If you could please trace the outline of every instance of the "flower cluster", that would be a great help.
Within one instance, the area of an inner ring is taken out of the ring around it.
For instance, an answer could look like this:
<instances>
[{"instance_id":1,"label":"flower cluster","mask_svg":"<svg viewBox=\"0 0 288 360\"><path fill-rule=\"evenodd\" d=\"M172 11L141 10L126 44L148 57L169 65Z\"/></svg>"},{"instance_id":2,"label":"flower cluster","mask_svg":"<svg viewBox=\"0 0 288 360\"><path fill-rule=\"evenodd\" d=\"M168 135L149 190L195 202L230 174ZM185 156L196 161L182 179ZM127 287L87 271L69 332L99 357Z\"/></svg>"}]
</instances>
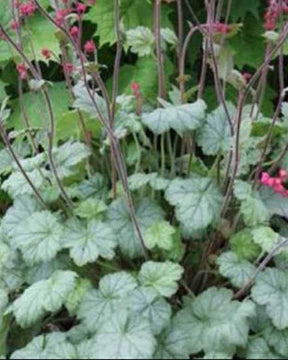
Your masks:
<instances>
[{"instance_id":1,"label":"flower cluster","mask_svg":"<svg viewBox=\"0 0 288 360\"><path fill-rule=\"evenodd\" d=\"M28 79L27 78L27 68L25 64L17 64L16 68L19 75L22 80Z\"/></svg>"},{"instance_id":2,"label":"flower cluster","mask_svg":"<svg viewBox=\"0 0 288 360\"><path fill-rule=\"evenodd\" d=\"M93 40L90 40L86 42L84 46L84 50L86 54L93 54L95 53L97 49L95 44Z\"/></svg>"},{"instance_id":3,"label":"flower cluster","mask_svg":"<svg viewBox=\"0 0 288 360\"><path fill-rule=\"evenodd\" d=\"M41 51L42 56L46 59L49 60L51 58L52 54L51 50L50 50L47 48L43 48Z\"/></svg>"},{"instance_id":4,"label":"flower cluster","mask_svg":"<svg viewBox=\"0 0 288 360\"><path fill-rule=\"evenodd\" d=\"M217 22L214 25L215 32L217 32L223 34L227 34L231 32L232 31L232 27L229 25L223 23Z\"/></svg>"},{"instance_id":5,"label":"flower cluster","mask_svg":"<svg viewBox=\"0 0 288 360\"><path fill-rule=\"evenodd\" d=\"M140 89L140 85L137 83L132 83L131 86L132 92L135 98L138 99L141 97Z\"/></svg>"},{"instance_id":6,"label":"flower cluster","mask_svg":"<svg viewBox=\"0 0 288 360\"><path fill-rule=\"evenodd\" d=\"M286 170L284 169L280 169L278 176L274 177L270 176L267 172L263 172L261 176L261 184L262 184L269 187L274 189L275 192L283 196L288 197L288 191L285 187L284 185L288 178L288 174Z\"/></svg>"},{"instance_id":7,"label":"flower cluster","mask_svg":"<svg viewBox=\"0 0 288 360\"><path fill-rule=\"evenodd\" d=\"M264 17L266 30L270 31L275 29L277 25L278 20L281 14L281 13L288 14L288 1L286 0L282 0L282 6L278 0L269 0L269 5L265 13Z\"/></svg>"},{"instance_id":8,"label":"flower cluster","mask_svg":"<svg viewBox=\"0 0 288 360\"><path fill-rule=\"evenodd\" d=\"M29 0L29 1L24 3L20 5L19 6L19 11L22 16L26 17L34 15L35 11L36 11L36 7L34 1L35 0Z\"/></svg>"},{"instance_id":9,"label":"flower cluster","mask_svg":"<svg viewBox=\"0 0 288 360\"><path fill-rule=\"evenodd\" d=\"M70 14L71 11L68 9L60 9L58 10L57 10L56 14L56 18L55 18L57 25L61 26L62 25L64 24L65 17Z\"/></svg>"}]
</instances>

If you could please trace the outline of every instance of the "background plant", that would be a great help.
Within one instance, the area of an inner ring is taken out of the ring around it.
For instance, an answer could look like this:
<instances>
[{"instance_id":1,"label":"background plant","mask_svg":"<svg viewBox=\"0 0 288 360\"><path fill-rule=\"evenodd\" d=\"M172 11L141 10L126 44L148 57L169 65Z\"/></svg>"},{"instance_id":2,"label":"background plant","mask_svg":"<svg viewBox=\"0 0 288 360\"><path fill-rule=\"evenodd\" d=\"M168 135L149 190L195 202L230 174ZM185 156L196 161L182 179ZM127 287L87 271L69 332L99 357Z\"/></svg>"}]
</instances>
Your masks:
<instances>
[{"instance_id":1,"label":"background plant","mask_svg":"<svg viewBox=\"0 0 288 360\"><path fill-rule=\"evenodd\" d=\"M283 0L255 1L211 0L193 2L189 0L50 0L4 0L0 10L0 173L1 179L0 284L0 355L5 358L120 359L244 358L249 359L287 358L288 302L287 243L288 182L288 115L286 73L288 2Z\"/></svg>"}]
</instances>

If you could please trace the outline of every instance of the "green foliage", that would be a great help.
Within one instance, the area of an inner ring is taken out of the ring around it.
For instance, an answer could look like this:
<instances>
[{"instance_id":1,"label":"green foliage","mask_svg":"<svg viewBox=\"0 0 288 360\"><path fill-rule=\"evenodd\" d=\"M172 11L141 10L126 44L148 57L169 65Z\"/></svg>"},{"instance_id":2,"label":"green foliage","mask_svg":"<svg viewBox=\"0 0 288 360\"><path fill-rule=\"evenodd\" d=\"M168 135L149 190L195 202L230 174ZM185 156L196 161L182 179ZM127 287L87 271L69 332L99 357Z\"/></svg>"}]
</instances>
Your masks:
<instances>
[{"instance_id":1,"label":"green foliage","mask_svg":"<svg viewBox=\"0 0 288 360\"><path fill-rule=\"evenodd\" d=\"M17 323L22 327L29 327L42 317L47 312L54 312L60 309L66 300L67 297L74 288L77 275L76 273L69 271L56 271L50 279L37 282L25 290L23 294L13 303L13 310Z\"/></svg>"},{"instance_id":2,"label":"green foliage","mask_svg":"<svg viewBox=\"0 0 288 360\"><path fill-rule=\"evenodd\" d=\"M201 123L205 116L206 104L202 101L197 101L196 103L187 105L173 106L169 103L165 104L165 108L158 109L153 112L148 114L144 114L142 118L143 122L151 131L157 135L162 134L170 129L173 129L182 136L186 131L198 129L201 125Z\"/></svg>"},{"instance_id":3,"label":"green foliage","mask_svg":"<svg viewBox=\"0 0 288 360\"><path fill-rule=\"evenodd\" d=\"M232 285L239 288L243 287L249 280L256 270L255 266L250 263L246 260L241 258L236 254L232 252L226 252L221 255L218 259L219 271L221 275L229 279Z\"/></svg>"},{"instance_id":4,"label":"green foliage","mask_svg":"<svg viewBox=\"0 0 288 360\"><path fill-rule=\"evenodd\" d=\"M288 319L287 314L285 310L287 303L288 281L287 272L276 269L266 269L264 273L260 274L257 280L255 285L252 290L252 297L258 304L266 306L267 313L270 318L277 329L282 330L288 327Z\"/></svg>"},{"instance_id":5,"label":"green foliage","mask_svg":"<svg viewBox=\"0 0 288 360\"><path fill-rule=\"evenodd\" d=\"M111 204L108 210L108 221L111 227L117 235L118 243L122 252L127 256L133 258L138 257L142 255L142 249L138 239L126 205L124 199L118 199ZM161 221L163 218L163 213L160 207L155 203L147 199L143 199L136 205L136 215L139 220L139 225L142 231L145 231L157 221Z\"/></svg>"},{"instance_id":6,"label":"green foliage","mask_svg":"<svg viewBox=\"0 0 288 360\"><path fill-rule=\"evenodd\" d=\"M288 14L279 14L275 28L267 33L267 4L258 0L224 1L215 2L215 14L207 14L206 1L96 0L65 1L38 0L34 10L31 0L21 0L18 6L7 0L0 7L0 237L0 357L7 359L247 359L282 359L288 357L288 290L287 249L288 185L287 166L288 106L286 100L287 41L274 53L270 62L263 65L287 29Z\"/></svg>"},{"instance_id":7,"label":"green foliage","mask_svg":"<svg viewBox=\"0 0 288 360\"><path fill-rule=\"evenodd\" d=\"M186 233L190 235L197 231L205 229L217 219L221 202L221 195L217 188L211 179L205 178L197 178L189 180L174 180L169 186L166 192L166 197L169 202L176 207L176 216ZM191 223L190 219L194 219Z\"/></svg>"},{"instance_id":8,"label":"green foliage","mask_svg":"<svg viewBox=\"0 0 288 360\"><path fill-rule=\"evenodd\" d=\"M167 297L171 296L177 292L178 286L176 282L180 279L183 272L183 268L180 265L169 262L163 263L147 262L142 265L141 270L139 274L139 280L142 286L156 290L160 295Z\"/></svg>"}]
</instances>

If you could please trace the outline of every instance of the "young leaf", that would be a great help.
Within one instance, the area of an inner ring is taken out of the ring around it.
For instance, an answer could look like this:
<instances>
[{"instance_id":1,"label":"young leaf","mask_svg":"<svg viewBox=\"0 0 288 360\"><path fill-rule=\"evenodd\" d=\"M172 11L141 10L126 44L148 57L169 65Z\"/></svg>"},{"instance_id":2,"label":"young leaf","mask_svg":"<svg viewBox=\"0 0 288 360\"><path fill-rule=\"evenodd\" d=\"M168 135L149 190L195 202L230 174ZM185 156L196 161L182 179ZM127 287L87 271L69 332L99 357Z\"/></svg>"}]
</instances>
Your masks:
<instances>
[{"instance_id":1,"label":"young leaf","mask_svg":"<svg viewBox=\"0 0 288 360\"><path fill-rule=\"evenodd\" d=\"M203 100L199 100L192 104L188 104L176 106L171 105L166 107L155 110L151 113L147 113L142 115L142 121L154 134L159 135L164 133L173 128L179 135L183 135L187 131L196 129L200 127L205 117L206 105Z\"/></svg>"},{"instance_id":2,"label":"young leaf","mask_svg":"<svg viewBox=\"0 0 288 360\"><path fill-rule=\"evenodd\" d=\"M139 276L139 280L142 286L154 289L162 296L169 297L176 293L178 289L177 281L181 279L184 269L179 265L171 262L159 263L150 261L143 264L140 271Z\"/></svg>"},{"instance_id":3,"label":"young leaf","mask_svg":"<svg viewBox=\"0 0 288 360\"><path fill-rule=\"evenodd\" d=\"M31 326L43 316L47 312L53 312L59 310L65 302L68 296L75 287L77 274L70 271L56 271L50 279L37 282L24 291L24 292L13 304L13 311L18 324L23 328Z\"/></svg>"},{"instance_id":4,"label":"young leaf","mask_svg":"<svg viewBox=\"0 0 288 360\"><path fill-rule=\"evenodd\" d=\"M106 259L111 259L115 256L114 249L117 244L115 235L111 229L107 224L94 220L90 220L85 228L81 222L74 219L67 223L64 240L63 241L63 246L70 249L70 255L76 265L80 267L88 263L94 262L101 256Z\"/></svg>"},{"instance_id":5,"label":"young leaf","mask_svg":"<svg viewBox=\"0 0 288 360\"><path fill-rule=\"evenodd\" d=\"M258 256L259 256L261 252L261 248L256 244L255 245L251 231L252 230L246 229L245 229L233 235L230 239L231 248L234 253L240 258L250 261L256 260Z\"/></svg>"},{"instance_id":6,"label":"young leaf","mask_svg":"<svg viewBox=\"0 0 288 360\"><path fill-rule=\"evenodd\" d=\"M108 219L111 227L117 235L120 247L123 253L131 258L135 258L143 255L142 248L138 237L136 233L126 204L123 199L118 199L111 204L108 210ZM155 203L148 199L142 199L136 206L136 214L140 228L143 233L155 222L163 220L163 213L160 207Z\"/></svg>"},{"instance_id":7,"label":"young leaf","mask_svg":"<svg viewBox=\"0 0 288 360\"><path fill-rule=\"evenodd\" d=\"M257 277L256 282L252 290L252 297L254 301L260 305L265 305L267 313L271 319L274 325L277 329L282 330L288 327L288 315L286 310L288 305L288 272L276 269L268 268L262 273Z\"/></svg>"},{"instance_id":8,"label":"young leaf","mask_svg":"<svg viewBox=\"0 0 288 360\"><path fill-rule=\"evenodd\" d=\"M202 230L206 228L216 220L219 215L220 205L221 207L222 197L215 183L210 178L197 178L186 180L177 179L172 181L165 194L166 198L170 204L176 206L176 217L184 228L186 233L192 234L196 231Z\"/></svg>"},{"instance_id":9,"label":"young leaf","mask_svg":"<svg viewBox=\"0 0 288 360\"><path fill-rule=\"evenodd\" d=\"M148 56L152 54L155 40L152 31L148 28L142 26L138 26L137 28L129 30L126 32L127 40L127 45L131 48L131 52L135 53L140 57L144 56Z\"/></svg>"},{"instance_id":10,"label":"young leaf","mask_svg":"<svg viewBox=\"0 0 288 360\"><path fill-rule=\"evenodd\" d=\"M176 232L175 228L165 221L159 221L161 222L156 222L145 232L144 236L144 240L145 244L148 249L152 249L157 246L159 248L166 250L170 250L173 245L173 236Z\"/></svg>"},{"instance_id":11,"label":"young leaf","mask_svg":"<svg viewBox=\"0 0 288 360\"><path fill-rule=\"evenodd\" d=\"M219 266L219 271L221 275L231 280L232 285L238 288L240 288L248 282L252 275L256 271L256 267L246 260L241 258L236 254L232 252L225 252L218 258L217 262Z\"/></svg>"},{"instance_id":12,"label":"young leaf","mask_svg":"<svg viewBox=\"0 0 288 360\"><path fill-rule=\"evenodd\" d=\"M95 198L87 198L89 199L83 201L79 204L75 210L75 214L79 217L85 219L101 219L102 217L102 213L103 213L107 210L107 206L106 205L102 200Z\"/></svg>"},{"instance_id":13,"label":"young leaf","mask_svg":"<svg viewBox=\"0 0 288 360\"><path fill-rule=\"evenodd\" d=\"M111 275L107 275L100 280L98 290L92 290L86 295L84 297L80 304L77 314L78 318L80 318L88 329L93 332L98 330L101 324L111 317L113 313L118 312L127 306L127 295L137 287L137 282L130 274L123 272L119 272Z\"/></svg>"},{"instance_id":14,"label":"young leaf","mask_svg":"<svg viewBox=\"0 0 288 360\"><path fill-rule=\"evenodd\" d=\"M74 289L69 295L65 303L65 306L71 315L75 315L82 300L86 293L90 290L91 290L92 286L91 282L89 280L85 279L78 278L76 281L76 285Z\"/></svg>"},{"instance_id":15,"label":"young leaf","mask_svg":"<svg viewBox=\"0 0 288 360\"><path fill-rule=\"evenodd\" d=\"M255 243L259 245L262 249L262 250L266 252L270 252L277 244L279 240L279 236L280 235L275 232L269 227L262 226L253 230L252 231L253 239Z\"/></svg>"},{"instance_id":16,"label":"young leaf","mask_svg":"<svg viewBox=\"0 0 288 360\"><path fill-rule=\"evenodd\" d=\"M227 117L225 112L223 106L219 106L215 111L208 115L207 120L203 127L200 128L197 137L197 143L202 147L205 154L208 155L216 155L219 153L225 153L229 151L231 147L231 137L229 129L229 125ZM235 107L229 103L228 106L228 112L232 118L235 111Z\"/></svg>"},{"instance_id":17,"label":"young leaf","mask_svg":"<svg viewBox=\"0 0 288 360\"><path fill-rule=\"evenodd\" d=\"M129 312L135 316L140 316L143 320L148 320L152 328L153 334L159 334L163 329L169 322L172 313L171 306L154 290L149 288L141 287L132 292L130 301Z\"/></svg>"},{"instance_id":18,"label":"young leaf","mask_svg":"<svg viewBox=\"0 0 288 360\"><path fill-rule=\"evenodd\" d=\"M20 249L26 262L31 265L42 262L46 262L52 259L56 256L57 252L61 250L61 241L63 234L63 229L56 216L48 211L40 211L32 214L25 222L25 226L17 227L14 235L11 241L14 246Z\"/></svg>"},{"instance_id":19,"label":"young leaf","mask_svg":"<svg viewBox=\"0 0 288 360\"><path fill-rule=\"evenodd\" d=\"M94 339L94 351L92 351L98 359L151 359L156 345L156 341L152 334L149 322L142 319L140 322L138 317L129 317L126 311L116 311L109 320L108 319L99 330Z\"/></svg>"}]
</instances>

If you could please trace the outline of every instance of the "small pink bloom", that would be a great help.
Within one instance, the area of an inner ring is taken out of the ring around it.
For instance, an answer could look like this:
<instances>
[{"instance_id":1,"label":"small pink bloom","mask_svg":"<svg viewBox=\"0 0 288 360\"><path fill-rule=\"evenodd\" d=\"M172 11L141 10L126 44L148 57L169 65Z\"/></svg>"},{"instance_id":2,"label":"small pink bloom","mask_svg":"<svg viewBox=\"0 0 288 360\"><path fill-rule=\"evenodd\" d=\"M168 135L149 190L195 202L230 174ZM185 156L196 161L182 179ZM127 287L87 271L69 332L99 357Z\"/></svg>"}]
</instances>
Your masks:
<instances>
[{"instance_id":1,"label":"small pink bloom","mask_svg":"<svg viewBox=\"0 0 288 360\"><path fill-rule=\"evenodd\" d=\"M20 25L18 21L14 20L12 22L11 20L10 26L13 31L17 31L19 29Z\"/></svg>"},{"instance_id":2,"label":"small pink bloom","mask_svg":"<svg viewBox=\"0 0 288 360\"><path fill-rule=\"evenodd\" d=\"M261 176L261 183L264 185L268 185L268 183L270 179L270 175L268 173L264 172L263 172Z\"/></svg>"},{"instance_id":3,"label":"small pink bloom","mask_svg":"<svg viewBox=\"0 0 288 360\"><path fill-rule=\"evenodd\" d=\"M51 57L52 53L49 49L45 48L44 47L41 51L42 56L46 59L49 60Z\"/></svg>"},{"instance_id":4,"label":"small pink bloom","mask_svg":"<svg viewBox=\"0 0 288 360\"><path fill-rule=\"evenodd\" d=\"M79 28L77 26L73 26L70 30L70 33L72 37L77 38L78 38L79 34Z\"/></svg>"},{"instance_id":5,"label":"small pink bloom","mask_svg":"<svg viewBox=\"0 0 288 360\"><path fill-rule=\"evenodd\" d=\"M250 80L251 80L252 76L253 75L247 72L246 72L242 74L247 84Z\"/></svg>"},{"instance_id":6,"label":"small pink bloom","mask_svg":"<svg viewBox=\"0 0 288 360\"><path fill-rule=\"evenodd\" d=\"M275 186L279 186L282 185L282 180L280 178L276 177L275 179L274 177L274 184Z\"/></svg>"},{"instance_id":7,"label":"small pink bloom","mask_svg":"<svg viewBox=\"0 0 288 360\"><path fill-rule=\"evenodd\" d=\"M70 74L71 73L74 71L74 67L73 64L69 63L67 63L63 65L63 67L64 71Z\"/></svg>"},{"instance_id":8,"label":"small pink bloom","mask_svg":"<svg viewBox=\"0 0 288 360\"><path fill-rule=\"evenodd\" d=\"M57 25L63 25L64 21L65 21L65 17L70 14L71 11L68 9L60 9L58 10L57 10L56 14L56 18L55 18Z\"/></svg>"},{"instance_id":9,"label":"small pink bloom","mask_svg":"<svg viewBox=\"0 0 288 360\"><path fill-rule=\"evenodd\" d=\"M18 73L21 79L23 80L27 79L27 68L25 64L17 64L16 68L17 68Z\"/></svg>"},{"instance_id":10,"label":"small pink bloom","mask_svg":"<svg viewBox=\"0 0 288 360\"><path fill-rule=\"evenodd\" d=\"M31 1L24 3L19 6L19 11L22 16L30 16L34 15L35 11L36 11L36 7L33 0L29 0Z\"/></svg>"},{"instance_id":11,"label":"small pink bloom","mask_svg":"<svg viewBox=\"0 0 288 360\"><path fill-rule=\"evenodd\" d=\"M90 40L86 42L84 46L84 49L85 53L90 54L94 54L96 51L96 46L93 40Z\"/></svg>"},{"instance_id":12,"label":"small pink bloom","mask_svg":"<svg viewBox=\"0 0 288 360\"><path fill-rule=\"evenodd\" d=\"M86 5L82 4L83 3L78 3L76 7L77 12L78 14L82 14L85 13L86 9Z\"/></svg>"},{"instance_id":13,"label":"small pink bloom","mask_svg":"<svg viewBox=\"0 0 288 360\"><path fill-rule=\"evenodd\" d=\"M227 25L228 24L221 23L217 22L219 23L215 23L215 28L216 32L222 33L223 34L227 34L231 32L231 26Z\"/></svg>"},{"instance_id":14,"label":"small pink bloom","mask_svg":"<svg viewBox=\"0 0 288 360\"><path fill-rule=\"evenodd\" d=\"M279 175L283 182L284 181L287 179L287 171L284 169L280 169L279 174Z\"/></svg>"},{"instance_id":15,"label":"small pink bloom","mask_svg":"<svg viewBox=\"0 0 288 360\"><path fill-rule=\"evenodd\" d=\"M272 187L275 185L275 179L271 177L267 182L267 186Z\"/></svg>"},{"instance_id":16,"label":"small pink bloom","mask_svg":"<svg viewBox=\"0 0 288 360\"><path fill-rule=\"evenodd\" d=\"M281 195L283 195L286 191L286 190L282 184L277 184L279 185L275 185L273 188L275 192Z\"/></svg>"},{"instance_id":17,"label":"small pink bloom","mask_svg":"<svg viewBox=\"0 0 288 360\"><path fill-rule=\"evenodd\" d=\"M6 41L6 37L4 33L0 30L0 40L2 40Z\"/></svg>"},{"instance_id":18,"label":"small pink bloom","mask_svg":"<svg viewBox=\"0 0 288 360\"><path fill-rule=\"evenodd\" d=\"M132 82L131 87L133 94L136 98L140 98L141 94L140 93L140 85L137 83L133 83Z\"/></svg>"}]
</instances>

